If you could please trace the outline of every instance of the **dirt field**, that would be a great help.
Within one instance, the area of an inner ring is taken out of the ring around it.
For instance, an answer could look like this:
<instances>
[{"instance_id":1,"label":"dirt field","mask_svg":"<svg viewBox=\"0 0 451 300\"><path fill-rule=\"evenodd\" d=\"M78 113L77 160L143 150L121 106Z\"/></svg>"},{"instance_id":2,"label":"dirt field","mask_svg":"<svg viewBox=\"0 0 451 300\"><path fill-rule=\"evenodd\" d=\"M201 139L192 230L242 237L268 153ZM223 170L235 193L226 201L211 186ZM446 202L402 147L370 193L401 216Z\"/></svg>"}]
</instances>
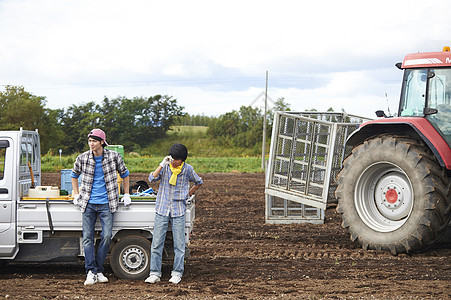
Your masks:
<instances>
[{"instance_id":1,"label":"dirt field","mask_svg":"<svg viewBox=\"0 0 451 300\"><path fill-rule=\"evenodd\" d=\"M191 242L191 258L186 261L184 278L178 286L168 283L171 268L171 264L164 264L162 282L152 285L139 281L118 279L107 266L106 273L110 280L108 284L96 284L90 287L82 286L85 278L83 265L11 264L0 267L0 298L11 299L117 299L170 298L191 299L195 298L210 299L293 299L375 299L451 299L451 245L443 245L420 254L392 256L389 252L363 251L358 245L351 242L347 233L340 225L341 221L333 205L326 210L326 225L303 224L283 225L272 225L264 223L264 174L225 174L200 174L205 183L197 194L196 220ZM59 181L59 174L44 174L42 185L56 185ZM132 180L146 179L146 174L132 174Z\"/></svg>"}]
</instances>

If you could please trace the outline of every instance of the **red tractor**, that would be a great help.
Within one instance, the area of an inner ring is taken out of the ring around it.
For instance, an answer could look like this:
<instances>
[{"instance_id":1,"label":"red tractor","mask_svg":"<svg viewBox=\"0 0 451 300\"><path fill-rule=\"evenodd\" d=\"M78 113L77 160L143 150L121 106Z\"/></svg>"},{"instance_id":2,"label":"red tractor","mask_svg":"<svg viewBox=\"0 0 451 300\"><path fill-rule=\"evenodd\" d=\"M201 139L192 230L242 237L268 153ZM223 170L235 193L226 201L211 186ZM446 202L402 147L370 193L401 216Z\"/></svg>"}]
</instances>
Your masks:
<instances>
[{"instance_id":1,"label":"red tractor","mask_svg":"<svg viewBox=\"0 0 451 300\"><path fill-rule=\"evenodd\" d=\"M337 211L342 215L342 226L350 231L351 240L359 242L364 249L389 250L394 254L415 252L427 248L443 235L451 219L451 53L449 47L444 47L443 52L417 53L407 55L402 62L395 65L404 72L398 117L387 117L383 111L377 111L376 115L383 118L362 124L347 140L347 145L353 147L352 153L344 160L342 169L338 176L338 186L336 192L338 203Z\"/></svg>"}]
</instances>

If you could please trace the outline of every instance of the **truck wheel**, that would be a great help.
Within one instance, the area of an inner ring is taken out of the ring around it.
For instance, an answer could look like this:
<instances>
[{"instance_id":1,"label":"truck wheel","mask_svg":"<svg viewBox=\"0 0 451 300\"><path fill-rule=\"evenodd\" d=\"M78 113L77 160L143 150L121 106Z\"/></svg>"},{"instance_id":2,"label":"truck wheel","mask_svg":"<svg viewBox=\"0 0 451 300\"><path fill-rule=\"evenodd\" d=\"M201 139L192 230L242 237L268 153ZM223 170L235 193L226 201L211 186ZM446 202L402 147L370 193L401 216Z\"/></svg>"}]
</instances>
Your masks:
<instances>
[{"instance_id":1,"label":"truck wheel","mask_svg":"<svg viewBox=\"0 0 451 300\"><path fill-rule=\"evenodd\" d=\"M130 236L120 239L113 247L111 253L110 264L113 271L119 278L143 280L147 277L150 271L150 242L146 238L138 236Z\"/></svg>"},{"instance_id":2,"label":"truck wheel","mask_svg":"<svg viewBox=\"0 0 451 300\"><path fill-rule=\"evenodd\" d=\"M344 161L343 168L338 176L338 186L336 192L338 203L337 211L342 217L342 226L350 231L351 240L359 242L364 249L383 250L390 250L393 254L414 252L428 247L444 233L451 216L451 200L449 196L449 179L425 144L407 138L387 135L374 138L363 143L354 148L351 155Z\"/></svg>"}]
</instances>

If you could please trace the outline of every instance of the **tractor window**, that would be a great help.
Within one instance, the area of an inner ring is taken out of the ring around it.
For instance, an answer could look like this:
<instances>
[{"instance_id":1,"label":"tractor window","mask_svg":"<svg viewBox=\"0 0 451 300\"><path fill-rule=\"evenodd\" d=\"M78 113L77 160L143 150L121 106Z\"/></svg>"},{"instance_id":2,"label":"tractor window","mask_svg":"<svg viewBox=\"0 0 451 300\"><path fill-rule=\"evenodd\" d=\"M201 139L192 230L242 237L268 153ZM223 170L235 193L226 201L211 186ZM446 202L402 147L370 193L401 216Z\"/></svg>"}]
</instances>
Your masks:
<instances>
[{"instance_id":1,"label":"tractor window","mask_svg":"<svg viewBox=\"0 0 451 300\"><path fill-rule=\"evenodd\" d=\"M410 70L408 69L405 71L404 80L401 100L400 113L401 116L423 116L423 110L425 106L426 85L427 79L427 69L414 69Z\"/></svg>"},{"instance_id":2,"label":"tractor window","mask_svg":"<svg viewBox=\"0 0 451 300\"><path fill-rule=\"evenodd\" d=\"M451 69L434 69L433 71L435 75L429 80L428 97L428 108L437 109L437 113L426 116L426 117L437 130L442 133L442 135L449 144L451 144Z\"/></svg>"}]
</instances>

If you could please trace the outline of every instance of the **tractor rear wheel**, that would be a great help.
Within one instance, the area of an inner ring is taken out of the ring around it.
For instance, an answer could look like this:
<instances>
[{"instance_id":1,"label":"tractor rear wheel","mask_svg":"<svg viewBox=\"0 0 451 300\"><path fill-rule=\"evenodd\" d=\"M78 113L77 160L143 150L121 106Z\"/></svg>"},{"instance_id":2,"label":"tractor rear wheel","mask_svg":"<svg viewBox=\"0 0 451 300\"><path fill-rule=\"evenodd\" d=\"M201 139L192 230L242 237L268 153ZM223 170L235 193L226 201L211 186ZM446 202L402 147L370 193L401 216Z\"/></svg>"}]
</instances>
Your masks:
<instances>
[{"instance_id":1,"label":"tractor rear wheel","mask_svg":"<svg viewBox=\"0 0 451 300\"><path fill-rule=\"evenodd\" d=\"M342 215L342 226L350 231L351 240L359 242L364 249L389 250L394 254L414 252L428 247L444 233L451 216L451 200L449 196L449 179L427 146L421 142L409 138L389 135L376 137L366 141L354 148L351 155L344 161L342 170L338 176L338 186L336 192L338 203L337 211Z\"/></svg>"}]
</instances>

